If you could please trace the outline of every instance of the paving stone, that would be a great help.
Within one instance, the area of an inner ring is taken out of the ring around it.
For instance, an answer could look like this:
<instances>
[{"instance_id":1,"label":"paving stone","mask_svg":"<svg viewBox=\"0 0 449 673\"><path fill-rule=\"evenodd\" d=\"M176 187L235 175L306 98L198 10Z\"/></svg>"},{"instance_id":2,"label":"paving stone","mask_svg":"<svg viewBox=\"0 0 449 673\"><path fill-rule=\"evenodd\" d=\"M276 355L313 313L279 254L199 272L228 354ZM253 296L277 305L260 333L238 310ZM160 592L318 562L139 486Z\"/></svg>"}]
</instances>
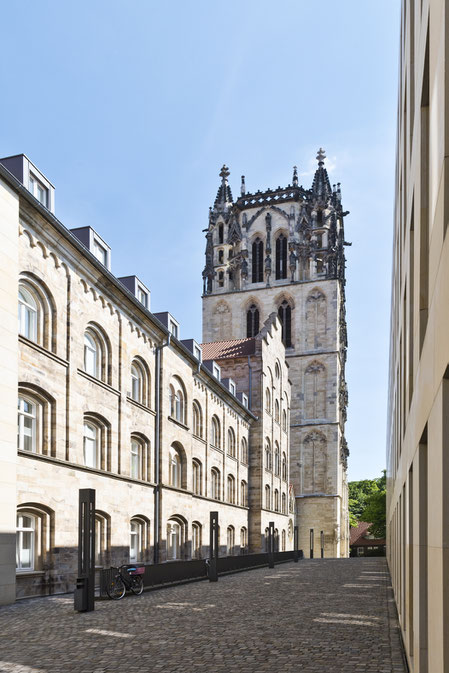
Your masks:
<instances>
[{"instance_id":1,"label":"paving stone","mask_svg":"<svg viewBox=\"0 0 449 673\"><path fill-rule=\"evenodd\" d=\"M381 559L318 559L280 565L273 570L261 569L220 577L218 583L199 582L146 593L139 597L131 596L119 601L97 601L95 613L74 613L72 598L67 596L30 599L0 609L0 673L96 673L165 671L169 673L183 672L187 669L211 673L298 671L302 673L387 673L406 673L401 640L386 560ZM364 571L375 572L376 581L363 586L355 581Z\"/></svg>"}]
</instances>

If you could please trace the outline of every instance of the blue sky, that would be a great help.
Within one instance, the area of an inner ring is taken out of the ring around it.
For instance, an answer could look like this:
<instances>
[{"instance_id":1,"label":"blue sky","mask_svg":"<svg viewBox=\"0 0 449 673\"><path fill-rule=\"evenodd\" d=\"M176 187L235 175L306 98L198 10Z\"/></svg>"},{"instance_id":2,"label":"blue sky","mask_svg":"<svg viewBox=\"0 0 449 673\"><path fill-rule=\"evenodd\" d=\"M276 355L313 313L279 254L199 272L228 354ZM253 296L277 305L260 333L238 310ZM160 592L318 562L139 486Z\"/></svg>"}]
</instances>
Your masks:
<instances>
[{"instance_id":1,"label":"blue sky","mask_svg":"<svg viewBox=\"0 0 449 673\"><path fill-rule=\"evenodd\" d=\"M203 1L159 3L148 0L93 0L81 2L48 1L13 3L1 0L3 57L1 65L0 157L25 152L56 186L56 214L67 227L92 225L112 247L112 271L118 276L136 274L152 289L152 310L170 310L181 323L183 339L192 336L201 340L201 273L204 261L204 227L219 184L218 173L223 162L231 168L230 184L236 196L241 174L245 174L248 192L290 183L293 164L298 164L302 185L310 187L318 146L326 149L331 182L342 182L343 206L351 213L346 219L346 239L354 243L347 251L347 310L349 345L347 373L350 400L347 428L350 479L374 478L385 465L385 434L398 59L399 37L399 0L345 1L263 0L217 2Z\"/></svg>"}]
</instances>

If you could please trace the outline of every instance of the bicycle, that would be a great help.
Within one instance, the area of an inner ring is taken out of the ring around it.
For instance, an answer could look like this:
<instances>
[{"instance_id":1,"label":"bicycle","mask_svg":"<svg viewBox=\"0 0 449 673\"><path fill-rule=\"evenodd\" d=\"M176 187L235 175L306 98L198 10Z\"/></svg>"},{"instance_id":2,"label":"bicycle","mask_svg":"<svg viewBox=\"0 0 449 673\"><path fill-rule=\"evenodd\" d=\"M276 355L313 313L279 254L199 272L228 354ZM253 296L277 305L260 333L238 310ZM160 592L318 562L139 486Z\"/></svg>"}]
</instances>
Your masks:
<instances>
[{"instance_id":1,"label":"bicycle","mask_svg":"<svg viewBox=\"0 0 449 673\"><path fill-rule=\"evenodd\" d=\"M125 564L117 568L111 566L111 571L117 571L112 576L106 587L106 591L110 599L119 600L125 595L126 590L130 590L136 595L141 595L143 591L144 587L142 575L145 573L145 567L134 564Z\"/></svg>"}]
</instances>

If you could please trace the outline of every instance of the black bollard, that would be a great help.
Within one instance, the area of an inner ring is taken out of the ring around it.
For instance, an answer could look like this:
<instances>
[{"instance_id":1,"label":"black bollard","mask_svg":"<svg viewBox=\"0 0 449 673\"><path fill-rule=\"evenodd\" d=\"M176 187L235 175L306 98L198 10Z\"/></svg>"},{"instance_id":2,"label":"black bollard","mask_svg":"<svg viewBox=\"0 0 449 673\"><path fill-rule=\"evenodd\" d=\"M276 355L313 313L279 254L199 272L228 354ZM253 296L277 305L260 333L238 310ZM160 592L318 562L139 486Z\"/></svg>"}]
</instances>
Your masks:
<instances>
[{"instance_id":1,"label":"black bollard","mask_svg":"<svg viewBox=\"0 0 449 673\"><path fill-rule=\"evenodd\" d=\"M268 564L269 568L274 568L274 522L269 522L269 526L268 549Z\"/></svg>"},{"instance_id":2,"label":"black bollard","mask_svg":"<svg viewBox=\"0 0 449 673\"><path fill-rule=\"evenodd\" d=\"M209 555L208 574L210 582L218 582L218 531L219 527L218 522L218 512L214 511L210 513L210 548Z\"/></svg>"},{"instance_id":3,"label":"black bollard","mask_svg":"<svg viewBox=\"0 0 449 673\"><path fill-rule=\"evenodd\" d=\"M298 548L298 526L295 526L294 529L294 558L293 556L294 562L298 562L299 557Z\"/></svg>"},{"instance_id":4,"label":"black bollard","mask_svg":"<svg viewBox=\"0 0 449 673\"><path fill-rule=\"evenodd\" d=\"M78 553L78 574L75 592L74 593L74 609L80 612L90 611L94 611L95 580L95 489L79 489L79 530Z\"/></svg>"}]
</instances>

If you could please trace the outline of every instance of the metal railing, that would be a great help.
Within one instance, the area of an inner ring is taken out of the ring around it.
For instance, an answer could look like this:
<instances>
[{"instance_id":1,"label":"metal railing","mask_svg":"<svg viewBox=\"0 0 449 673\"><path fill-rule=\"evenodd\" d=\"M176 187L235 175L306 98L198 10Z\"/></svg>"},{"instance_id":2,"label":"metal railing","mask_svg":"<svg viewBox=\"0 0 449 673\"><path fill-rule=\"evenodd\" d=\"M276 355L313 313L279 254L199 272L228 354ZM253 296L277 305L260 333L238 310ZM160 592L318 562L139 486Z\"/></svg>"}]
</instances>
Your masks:
<instances>
[{"instance_id":1,"label":"metal railing","mask_svg":"<svg viewBox=\"0 0 449 673\"><path fill-rule=\"evenodd\" d=\"M148 589L193 580L199 580L208 578L208 559L199 559L197 560L173 561L156 564L145 564L145 572L143 576L144 588ZM269 566L269 553L264 553L218 557L218 575L253 568ZM116 569L101 569L100 574L100 597L107 597L106 588ZM294 560L296 553L292 550L283 552L274 552L274 563L281 563ZM298 558L304 558L301 549L298 553Z\"/></svg>"}]
</instances>

